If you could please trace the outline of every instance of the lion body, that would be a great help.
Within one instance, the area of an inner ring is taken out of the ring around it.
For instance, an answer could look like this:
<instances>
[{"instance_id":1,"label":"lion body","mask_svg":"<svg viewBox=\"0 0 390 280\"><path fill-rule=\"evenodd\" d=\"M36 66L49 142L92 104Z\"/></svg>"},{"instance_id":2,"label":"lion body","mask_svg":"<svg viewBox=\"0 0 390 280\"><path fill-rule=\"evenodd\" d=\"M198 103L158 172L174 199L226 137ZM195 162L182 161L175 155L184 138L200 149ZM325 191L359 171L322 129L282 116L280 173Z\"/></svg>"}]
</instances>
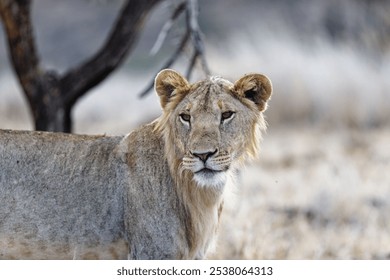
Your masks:
<instances>
[{"instance_id":1,"label":"lion body","mask_svg":"<svg viewBox=\"0 0 390 280\"><path fill-rule=\"evenodd\" d=\"M78 244L87 247L119 240L123 232L123 199L121 195L123 188L123 178L117 177L118 165L113 152L120 141L119 137L95 137L35 132L0 131L0 186L0 258L74 258L91 252L84 252L84 248L77 248Z\"/></svg>"},{"instance_id":2,"label":"lion body","mask_svg":"<svg viewBox=\"0 0 390 280\"><path fill-rule=\"evenodd\" d=\"M141 127L124 137L70 135L61 133L27 132L0 130L0 259L200 259L205 257L215 238L223 205L223 197L225 185L234 172L248 157L256 155L261 130L265 128L262 112L270 95L270 87L258 93L265 95L263 103L256 103L247 89L245 97L238 96L243 85L236 89L229 81L210 79L191 86L173 70L165 70L156 79L156 90L160 98L164 114L156 121ZM252 81L264 82L259 77L248 79ZM245 100L250 94L250 101Z\"/></svg>"},{"instance_id":3,"label":"lion body","mask_svg":"<svg viewBox=\"0 0 390 280\"><path fill-rule=\"evenodd\" d=\"M0 131L0 186L0 258L7 259L110 259L139 258L143 259L190 258L180 251L185 247L180 240L185 241L183 228L180 207L176 197L168 167L164 162L162 142L152 136L153 125L147 125L128 135L123 142L121 137L93 136L82 136L57 133L7 131ZM139 158L154 164L148 165L138 164ZM133 145L126 145L128 139ZM128 237L125 232L132 232Z\"/></svg>"}]
</instances>

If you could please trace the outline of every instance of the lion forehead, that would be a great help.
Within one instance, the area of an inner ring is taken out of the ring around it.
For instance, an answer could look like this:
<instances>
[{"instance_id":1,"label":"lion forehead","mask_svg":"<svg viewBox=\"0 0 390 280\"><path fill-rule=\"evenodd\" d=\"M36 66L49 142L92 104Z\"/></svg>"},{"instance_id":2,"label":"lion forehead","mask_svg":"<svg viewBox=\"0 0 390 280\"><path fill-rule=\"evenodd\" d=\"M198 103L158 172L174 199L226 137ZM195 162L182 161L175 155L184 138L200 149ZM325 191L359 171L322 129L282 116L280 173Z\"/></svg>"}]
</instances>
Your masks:
<instances>
[{"instance_id":1,"label":"lion forehead","mask_svg":"<svg viewBox=\"0 0 390 280\"><path fill-rule=\"evenodd\" d=\"M232 109L236 107L240 107L242 104L238 99L233 96L232 91L232 83L224 79L217 77L211 77L210 79L197 83L192 86L190 90L180 103L176 107L174 111L186 111L191 113L194 117L206 113L211 113L217 111Z\"/></svg>"}]
</instances>

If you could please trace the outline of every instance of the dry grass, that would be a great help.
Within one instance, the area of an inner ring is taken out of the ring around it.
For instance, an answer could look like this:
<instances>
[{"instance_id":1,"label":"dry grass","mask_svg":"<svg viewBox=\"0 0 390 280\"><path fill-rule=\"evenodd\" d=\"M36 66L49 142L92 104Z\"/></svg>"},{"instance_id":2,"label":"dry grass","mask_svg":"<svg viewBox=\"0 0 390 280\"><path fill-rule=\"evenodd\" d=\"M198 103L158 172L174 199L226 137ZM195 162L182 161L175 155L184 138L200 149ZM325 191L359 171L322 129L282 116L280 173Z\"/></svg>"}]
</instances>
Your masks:
<instances>
[{"instance_id":1,"label":"dry grass","mask_svg":"<svg viewBox=\"0 0 390 280\"><path fill-rule=\"evenodd\" d=\"M240 186L235 189L234 199L227 203L220 232L220 237L216 252L211 258L224 259L367 259L390 258L390 178L388 174L390 163L389 130L359 131L323 131L306 127L298 129L291 128L272 130L265 138L261 160L256 164L248 168L242 173Z\"/></svg>"},{"instance_id":2,"label":"dry grass","mask_svg":"<svg viewBox=\"0 0 390 280\"><path fill-rule=\"evenodd\" d=\"M321 38L311 44L305 44L287 34L280 33L277 37L269 31L255 30L250 36L245 33L232 35L225 48L215 49L209 48L211 65L218 65L217 74L229 77L234 80L244 73L251 72L262 72L271 78L274 88L274 92L270 109L267 113L268 119L274 124L298 123L313 124L319 123L326 124L332 127L343 125L356 128L368 127L386 124L390 118L390 80L386 77L390 76L390 55L381 56L378 61L373 60L358 49L348 45L335 45L328 41Z\"/></svg>"}]
</instances>

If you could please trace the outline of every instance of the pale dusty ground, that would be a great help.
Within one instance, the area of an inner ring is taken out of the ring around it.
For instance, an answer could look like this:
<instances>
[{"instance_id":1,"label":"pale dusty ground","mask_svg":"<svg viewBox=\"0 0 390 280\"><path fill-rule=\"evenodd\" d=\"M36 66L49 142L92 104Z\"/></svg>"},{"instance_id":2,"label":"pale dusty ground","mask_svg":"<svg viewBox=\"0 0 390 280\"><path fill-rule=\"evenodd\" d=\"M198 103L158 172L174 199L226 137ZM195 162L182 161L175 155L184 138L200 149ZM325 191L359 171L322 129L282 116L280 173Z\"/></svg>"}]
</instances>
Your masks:
<instances>
[{"instance_id":1,"label":"pale dusty ground","mask_svg":"<svg viewBox=\"0 0 390 280\"><path fill-rule=\"evenodd\" d=\"M242 174L241 184L236 188L232 199L227 202L220 231L220 236L216 251L210 258L233 259L371 259L390 258L390 129L359 131L336 130L325 131L305 127L270 130L264 138L262 154L258 163L246 169Z\"/></svg>"}]
</instances>

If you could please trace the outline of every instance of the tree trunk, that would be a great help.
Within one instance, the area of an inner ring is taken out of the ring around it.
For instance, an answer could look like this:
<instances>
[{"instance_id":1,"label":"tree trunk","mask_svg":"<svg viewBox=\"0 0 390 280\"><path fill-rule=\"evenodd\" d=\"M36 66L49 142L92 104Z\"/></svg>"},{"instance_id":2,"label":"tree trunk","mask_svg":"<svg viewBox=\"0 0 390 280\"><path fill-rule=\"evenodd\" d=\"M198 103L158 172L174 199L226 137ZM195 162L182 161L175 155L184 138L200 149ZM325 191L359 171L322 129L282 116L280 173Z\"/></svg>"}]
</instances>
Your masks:
<instances>
[{"instance_id":1,"label":"tree trunk","mask_svg":"<svg viewBox=\"0 0 390 280\"><path fill-rule=\"evenodd\" d=\"M31 0L0 0L0 15L4 25L8 40L9 51L13 67L19 80L29 104L34 120L35 129L39 130L59 132L72 132L72 123L71 112L75 102L90 89L100 83L121 64L138 39L144 20L155 4L162 0L127 0L124 5L105 43L99 51L89 59L69 71L60 77L55 72L42 69L39 64L39 58L36 49L31 21Z\"/></svg>"},{"instance_id":2,"label":"tree trunk","mask_svg":"<svg viewBox=\"0 0 390 280\"><path fill-rule=\"evenodd\" d=\"M72 126L71 113L72 105L67 103L64 99L65 94L62 91L56 73L48 72L40 78L40 84L38 88L38 92L36 94L37 98L30 100L30 108L31 108L34 120L35 129L43 131L64 132L70 133L72 130Z\"/></svg>"}]
</instances>

